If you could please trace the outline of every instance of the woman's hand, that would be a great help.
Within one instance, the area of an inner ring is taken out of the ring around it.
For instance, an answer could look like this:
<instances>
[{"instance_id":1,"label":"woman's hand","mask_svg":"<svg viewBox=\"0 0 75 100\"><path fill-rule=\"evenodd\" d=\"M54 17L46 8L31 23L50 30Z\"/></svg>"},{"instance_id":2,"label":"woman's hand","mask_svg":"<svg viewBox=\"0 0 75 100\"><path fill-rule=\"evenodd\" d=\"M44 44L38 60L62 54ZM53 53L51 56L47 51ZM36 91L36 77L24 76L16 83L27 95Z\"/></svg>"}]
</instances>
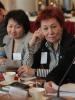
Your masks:
<instances>
[{"instance_id":1,"label":"woman's hand","mask_svg":"<svg viewBox=\"0 0 75 100\"><path fill-rule=\"evenodd\" d=\"M18 70L17 72L20 77L22 74L28 74L26 75L33 76L35 73L35 69L30 68L32 67L26 66L21 66Z\"/></svg>"},{"instance_id":2,"label":"woman's hand","mask_svg":"<svg viewBox=\"0 0 75 100\"><path fill-rule=\"evenodd\" d=\"M54 82L50 81L48 83L47 81L44 85L44 87L46 91L46 93L53 93L57 91L58 87Z\"/></svg>"},{"instance_id":3,"label":"woman's hand","mask_svg":"<svg viewBox=\"0 0 75 100\"><path fill-rule=\"evenodd\" d=\"M41 28L40 28L36 31L35 31L33 35L31 41L30 39L29 46L31 47L37 43L35 42L42 41L44 37L42 33Z\"/></svg>"}]
</instances>

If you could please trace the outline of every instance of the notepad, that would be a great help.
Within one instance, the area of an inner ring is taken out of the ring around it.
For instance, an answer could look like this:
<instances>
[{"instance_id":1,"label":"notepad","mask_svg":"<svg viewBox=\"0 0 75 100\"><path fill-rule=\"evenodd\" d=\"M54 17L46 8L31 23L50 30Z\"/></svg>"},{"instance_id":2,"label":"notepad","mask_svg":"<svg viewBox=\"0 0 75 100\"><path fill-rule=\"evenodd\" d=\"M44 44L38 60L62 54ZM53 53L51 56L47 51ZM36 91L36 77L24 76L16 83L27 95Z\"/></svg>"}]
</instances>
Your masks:
<instances>
[{"instance_id":1,"label":"notepad","mask_svg":"<svg viewBox=\"0 0 75 100\"><path fill-rule=\"evenodd\" d=\"M63 84L60 88L60 92L59 90L60 96L67 97L74 97L75 99L75 84L71 83L67 83L69 84ZM47 95L51 95L56 96L58 94L56 93L47 93ZM58 85L53 84L54 88L56 88L57 91L57 87L56 86Z\"/></svg>"}]
</instances>

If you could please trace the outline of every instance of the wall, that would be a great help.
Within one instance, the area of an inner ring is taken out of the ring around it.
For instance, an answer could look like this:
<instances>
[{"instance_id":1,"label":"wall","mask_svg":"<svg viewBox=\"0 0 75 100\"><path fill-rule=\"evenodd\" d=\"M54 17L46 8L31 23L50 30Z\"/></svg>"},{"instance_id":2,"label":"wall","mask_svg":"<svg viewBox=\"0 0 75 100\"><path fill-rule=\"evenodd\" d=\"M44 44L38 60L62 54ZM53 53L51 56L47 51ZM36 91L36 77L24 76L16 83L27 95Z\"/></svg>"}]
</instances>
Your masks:
<instances>
[{"instance_id":1,"label":"wall","mask_svg":"<svg viewBox=\"0 0 75 100\"><path fill-rule=\"evenodd\" d=\"M70 11L68 10L72 10L72 0L63 0L63 2L65 10Z\"/></svg>"},{"instance_id":2,"label":"wall","mask_svg":"<svg viewBox=\"0 0 75 100\"><path fill-rule=\"evenodd\" d=\"M23 9L25 11L31 11L29 12L34 11L36 10L36 6L35 1L37 0L16 0L16 8L19 9Z\"/></svg>"},{"instance_id":3,"label":"wall","mask_svg":"<svg viewBox=\"0 0 75 100\"><path fill-rule=\"evenodd\" d=\"M7 11L14 9L16 9L16 5L15 0L0 0L4 5Z\"/></svg>"},{"instance_id":4,"label":"wall","mask_svg":"<svg viewBox=\"0 0 75 100\"><path fill-rule=\"evenodd\" d=\"M4 5L7 11L14 9L23 9L25 11L31 11L29 12L34 11L36 10L36 0L0 0Z\"/></svg>"},{"instance_id":5,"label":"wall","mask_svg":"<svg viewBox=\"0 0 75 100\"><path fill-rule=\"evenodd\" d=\"M14 9L23 9L25 11L29 11L29 12L33 11L38 10L38 0L0 0L5 6L6 10L8 11ZM58 6L60 4L62 7L63 5L63 1L66 1L64 0L54 0L58 2ZM69 1L73 2L74 8L75 6L75 0L71 0ZM68 1L70 0L66 0Z\"/></svg>"}]
</instances>

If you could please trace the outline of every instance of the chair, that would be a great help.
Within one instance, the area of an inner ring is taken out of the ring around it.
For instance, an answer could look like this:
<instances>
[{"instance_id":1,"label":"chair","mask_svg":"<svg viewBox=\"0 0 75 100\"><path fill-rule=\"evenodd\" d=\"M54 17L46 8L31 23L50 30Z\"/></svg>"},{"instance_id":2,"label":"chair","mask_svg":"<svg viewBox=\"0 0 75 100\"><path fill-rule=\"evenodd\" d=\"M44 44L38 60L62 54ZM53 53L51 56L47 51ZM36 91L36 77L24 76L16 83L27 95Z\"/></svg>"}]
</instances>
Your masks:
<instances>
[{"instance_id":1,"label":"chair","mask_svg":"<svg viewBox=\"0 0 75 100\"><path fill-rule=\"evenodd\" d=\"M65 23L65 28L67 29L68 33L72 34L74 37L75 33L75 22L67 21Z\"/></svg>"}]
</instances>

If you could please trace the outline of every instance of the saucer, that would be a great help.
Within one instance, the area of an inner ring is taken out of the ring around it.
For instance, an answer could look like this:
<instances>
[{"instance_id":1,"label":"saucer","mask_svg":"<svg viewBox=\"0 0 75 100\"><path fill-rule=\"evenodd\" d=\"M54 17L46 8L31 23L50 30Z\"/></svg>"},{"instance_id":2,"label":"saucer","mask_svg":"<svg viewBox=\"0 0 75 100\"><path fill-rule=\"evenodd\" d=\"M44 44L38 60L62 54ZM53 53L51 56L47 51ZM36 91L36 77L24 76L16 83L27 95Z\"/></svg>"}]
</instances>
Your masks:
<instances>
[{"instance_id":1,"label":"saucer","mask_svg":"<svg viewBox=\"0 0 75 100\"><path fill-rule=\"evenodd\" d=\"M4 80L5 81L2 81L1 80L0 85L5 86L10 84L14 82L16 82L16 80L15 80L8 82Z\"/></svg>"},{"instance_id":2,"label":"saucer","mask_svg":"<svg viewBox=\"0 0 75 100\"><path fill-rule=\"evenodd\" d=\"M20 77L20 81L28 81L36 79L35 75L34 77Z\"/></svg>"}]
</instances>

